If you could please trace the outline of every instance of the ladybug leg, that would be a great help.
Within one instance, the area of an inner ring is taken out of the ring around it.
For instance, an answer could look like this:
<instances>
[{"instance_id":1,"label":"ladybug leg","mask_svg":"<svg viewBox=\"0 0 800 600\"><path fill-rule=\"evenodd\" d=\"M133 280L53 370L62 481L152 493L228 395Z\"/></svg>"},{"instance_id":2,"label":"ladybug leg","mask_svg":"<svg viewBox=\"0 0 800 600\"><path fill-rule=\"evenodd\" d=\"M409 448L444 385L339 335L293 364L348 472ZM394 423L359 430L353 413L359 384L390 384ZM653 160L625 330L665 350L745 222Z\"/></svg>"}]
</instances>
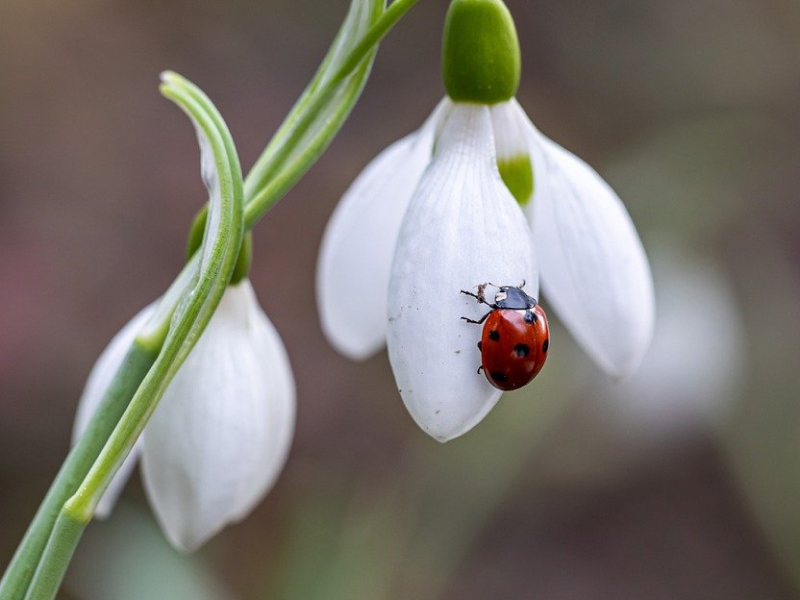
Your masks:
<instances>
[{"instance_id":1,"label":"ladybug leg","mask_svg":"<svg viewBox=\"0 0 800 600\"><path fill-rule=\"evenodd\" d=\"M487 284L482 284L478 286L478 293L476 294L472 292L464 290L460 290L460 293L470 296L476 299L480 303L485 304L489 306L494 309L498 308L496 305L487 301L484 294L484 289Z\"/></svg>"},{"instance_id":2,"label":"ladybug leg","mask_svg":"<svg viewBox=\"0 0 800 600\"><path fill-rule=\"evenodd\" d=\"M483 323L493 311L489 311L491 312L487 313L482 317L478 320L473 320L466 317L461 317L461 319L466 321L467 323L474 324L483 324Z\"/></svg>"},{"instance_id":3,"label":"ladybug leg","mask_svg":"<svg viewBox=\"0 0 800 600\"><path fill-rule=\"evenodd\" d=\"M476 372L476 373L480 375L481 374L483 370L483 365L479 366Z\"/></svg>"},{"instance_id":4,"label":"ladybug leg","mask_svg":"<svg viewBox=\"0 0 800 600\"><path fill-rule=\"evenodd\" d=\"M476 299L478 303L489 304L486 300L483 291L483 286L478 286L478 294L465 290L461 290L460 293L470 296Z\"/></svg>"}]
</instances>

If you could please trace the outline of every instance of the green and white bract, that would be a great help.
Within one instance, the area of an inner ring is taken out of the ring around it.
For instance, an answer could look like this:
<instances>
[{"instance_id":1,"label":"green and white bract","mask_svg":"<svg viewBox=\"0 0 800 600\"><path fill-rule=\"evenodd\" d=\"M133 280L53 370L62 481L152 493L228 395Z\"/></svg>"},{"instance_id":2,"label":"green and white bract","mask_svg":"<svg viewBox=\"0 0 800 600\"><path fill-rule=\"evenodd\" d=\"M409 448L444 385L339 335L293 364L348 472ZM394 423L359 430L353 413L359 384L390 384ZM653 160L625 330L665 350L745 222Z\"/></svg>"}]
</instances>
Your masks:
<instances>
[{"instance_id":1,"label":"green and white bract","mask_svg":"<svg viewBox=\"0 0 800 600\"><path fill-rule=\"evenodd\" d=\"M136 448L112 483L98 508L98 516L107 515L133 467L137 451L142 459L145 490L156 515L169 540L180 550L195 550L227 524L243 519L273 485L285 462L293 436L295 416L295 386L288 357L279 335L259 306L249 280L245 279L239 284L228 288L217 310L191 353L170 384ZM104 381L114 373L138 330L154 308L150 307L142 312L115 337L94 368L80 402L76 424L76 438L100 402Z\"/></svg>"},{"instance_id":2,"label":"green and white bract","mask_svg":"<svg viewBox=\"0 0 800 600\"><path fill-rule=\"evenodd\" d=\"M390 330L389 349L399 389L415 419L429 433L442 441L462 434L481 419L496 401L496 393L486 389L484 399L457 404L487 383L474 375L478 329L464 330L474 371L470 374L439 365L434 375L451 391L424 388L423 378L410 378L397 349L403 347L432 361L438 352L448 355L462 349L462 342L445 344L439 332L459 325L458 316L470 316L469 303L457 297L458 292L489 280L500 285L516 285L526 278L528 294L537 295L540 272L545 304L561 319L584 350L607 374L620 379L635 371L651 342L655 312L653 285L649 264L638 234L621 200L591 167L540 133L514 99L489 106L445 100L422 129L381 153L347 191L327 226L320 252L317 295L323 329L333 346L352 358L365 359L381 349L386 330ZM402 296L408 311L424 313L432 301L448 302L447 315L436 313L438 320L408 328L396 324L396 304ZM515 264L505 248L517 245L523 223L534 235L529 249L530 275L503 268ZM436 277L407 289L415 275L397 265L410 263L416 253L418 268L430 270L436 258ZM492 182L479 190L474 187L480 177L488 178L489 165L475 173L474 155L488 144L491 155ZM441 410L444 396L451 397L456 411L472 410L470 418L462 414L445 428ZM516 197L515 221L509 221L497 187L507 200ZM460 197L435 213L433 205L444 197ZM465 227L466 218L487 219L481 226ZM458 135L451 131L453 118L460 122ZM499 265L494 272L478 268L489 264ZM526 162L530 171L530 184L526 184ZM423 412L436 418L422 421Z\"/></svg>"}]
</instances>

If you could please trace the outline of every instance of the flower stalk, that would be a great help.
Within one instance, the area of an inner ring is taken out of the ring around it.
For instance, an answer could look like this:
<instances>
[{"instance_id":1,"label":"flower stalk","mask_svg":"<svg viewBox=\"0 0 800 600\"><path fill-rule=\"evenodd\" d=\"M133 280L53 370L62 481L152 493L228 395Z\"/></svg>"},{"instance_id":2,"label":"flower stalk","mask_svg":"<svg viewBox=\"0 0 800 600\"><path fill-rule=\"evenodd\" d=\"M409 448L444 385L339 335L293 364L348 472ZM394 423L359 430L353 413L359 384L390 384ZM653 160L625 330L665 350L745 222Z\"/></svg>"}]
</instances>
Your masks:
<instances>
[{"instance_id":1,"label":"flower stalk","mask_svg":"<svg viewBox=\"0 0 800 600\"><path fill-rule=\"evenodd\" d=\"M162 75L162 93L181 107L193 121L198 132L203 156L203 174L211 197L209 223L201 250L198 271L191 286L181 298L170 318L171 323L164 344L101 451L76 491L64 504L59 513L41 559L25 596L26 600L48 600L54 597L84 529L91 520L96 507L112 478L124 461L180 366L186 358L213 314L222 297L235 266L243 235L243 198L241 174L236 156L227 152L233 146L227 128L220 128L208 114L215 111L209 100L197 94L192 85L172 72Z\"/></svg>"},{"instance_id":2,"label":"flower stalk","mask_svg":"<svg viewBox=\"0 0 800 600\"><path fill-rule=\"evenodd\" d=\"M373 1L368 9L373 20L370 26L364 27L359 36L348 35L348 27L358 12L358 2L354 0L347 18L316 74L246 178L245 183L245 224L248 229L255 225L272 206L283 197L321 155L336 135L358 99L368 76L380 41L391 29L419 0L396 0L384 10L383 3ZM342 51L349 47L342 57Z\"/></svg>"}]
</instances>

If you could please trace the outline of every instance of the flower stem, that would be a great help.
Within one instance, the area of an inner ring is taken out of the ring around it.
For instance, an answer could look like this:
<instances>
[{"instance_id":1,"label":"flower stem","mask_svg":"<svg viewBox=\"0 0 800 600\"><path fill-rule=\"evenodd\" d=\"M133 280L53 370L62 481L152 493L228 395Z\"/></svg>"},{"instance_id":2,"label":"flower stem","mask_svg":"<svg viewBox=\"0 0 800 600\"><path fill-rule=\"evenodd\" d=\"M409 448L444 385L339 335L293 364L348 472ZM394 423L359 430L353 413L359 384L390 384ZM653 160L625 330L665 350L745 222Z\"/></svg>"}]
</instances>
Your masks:
<instances>
[{"instance_id":1,"label":"flower stem","mask_svg":"<svg viewBox=\"0 0 800 600\"><path fill-rule=\"evenodd\" d=\"M161 88L165 95L177 103L193 120L205 143L201 143L204 159L213 157L216 174L208 179L216 186L208 189L212 198L211 209L218 212L214 228L208 231L197 260L190 261L197 269L185 269L165 296L166 309L156 311L168 325L165 339L159 322L152 331L146 326L140 336L135 339L87 430L67 460L0 584L0 600L19 600L24 597L48 600L54 597L84 528L88 523L109 482L130 451L168 385L209 321L224 292L236 261L243 234L243 199L241 174L227 128L221 129L208 113L216 111L207 99L201 104L173 82L179 77L168 73ZM119 381L123 392L116 395L125 400L108 407L108 400ZM130 361L140 355L141 361Z\"/></svg>"},{"instance_id":2,"label":"flower stem","mask_svg":"<svg viewBox=\"0 0 800 600\"><path fill-rule=\"evenodd\" d=\"M199 253L200 257L196 275L174 309L167 334L154 362L142 380L122 415L85 476L61 510L29 587L25 600L53 600L84 529L92 519L97 505L112 479L130 452L171 381L203 332L222 298L236 263L243 236L243 196L241 172L229 131L220 118L215 118L216 109L202 93L191 94L186 91L194 86L173 73L162 74L162 93L177 104L193 121L200 141L204 178L211 198L209 224Z\"/></svg>"},{"instance_id":3,"label":"flower stem","mask_svg":"<svg viewBox=\"0 0 800 600\"><path fill-rule=\"evenodd\" d=\"M59 514L40 561L31 585L24 600L50 600L55 597L75 549L89 521L77 519L65 507Z\"/></svg>"},{"instance_id":4,"label":"flower stem","mask_svg":"<svg viewBox=\"0 0 800 600\"><path fill-rule=\"evenodd\" d=\"M366 32L341 61L337 69L328 78L316 77L311 83L308 91L297 103L284 123L251 170L245 180L245 228L250 229L279 201L314 163L333 139L352 109L363 87L378 43L392 28L419 0L395 0ZM334 112L328 116L320 130L314 132L312 141L307 143L298 157L291 157L293 153L328 106L345 81L353 77ZM290 157L294 158L289 165L284 165ZM321 71L325 69L326 63L322 63Z\"/></svg>"},{"instance_id":5,"label":"flower stem","mask_svg":"<svg viewBox=\"0 0 800 600\"><path fill-rule=\"evenodd\" d=\"M22 598L33 577L34 570L44 550L54 524L64 504L75 491L90 469L127 407L144 377L154 363L159 349L146 345L134 343L123 360L103 398L102 403L91 419L84 434L69 454L28 529L0 584L0 600L15 600Z\"/></svg>"}]
</instances>

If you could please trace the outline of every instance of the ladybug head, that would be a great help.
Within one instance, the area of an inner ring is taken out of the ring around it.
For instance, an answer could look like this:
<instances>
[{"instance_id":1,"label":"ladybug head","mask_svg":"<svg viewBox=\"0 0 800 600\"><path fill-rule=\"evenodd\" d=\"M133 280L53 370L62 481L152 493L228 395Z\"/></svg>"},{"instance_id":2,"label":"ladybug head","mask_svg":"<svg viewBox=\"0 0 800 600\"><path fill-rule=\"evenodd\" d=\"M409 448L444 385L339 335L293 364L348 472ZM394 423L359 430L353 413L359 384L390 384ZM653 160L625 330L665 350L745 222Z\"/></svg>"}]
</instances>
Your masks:
<instances>
[{"instance_id":1,"label":"ladybug head","mask_svg":"<svg viewBox=\"0 0 800 600\"><path fill-rule=\"evenodd\" d=\"M498 309L521 310L529 310L533 308L537 305L537 300L524 292L521 287L511 286L501 286L495 296L495 303Z\"/></svg>"}]
</instances>

